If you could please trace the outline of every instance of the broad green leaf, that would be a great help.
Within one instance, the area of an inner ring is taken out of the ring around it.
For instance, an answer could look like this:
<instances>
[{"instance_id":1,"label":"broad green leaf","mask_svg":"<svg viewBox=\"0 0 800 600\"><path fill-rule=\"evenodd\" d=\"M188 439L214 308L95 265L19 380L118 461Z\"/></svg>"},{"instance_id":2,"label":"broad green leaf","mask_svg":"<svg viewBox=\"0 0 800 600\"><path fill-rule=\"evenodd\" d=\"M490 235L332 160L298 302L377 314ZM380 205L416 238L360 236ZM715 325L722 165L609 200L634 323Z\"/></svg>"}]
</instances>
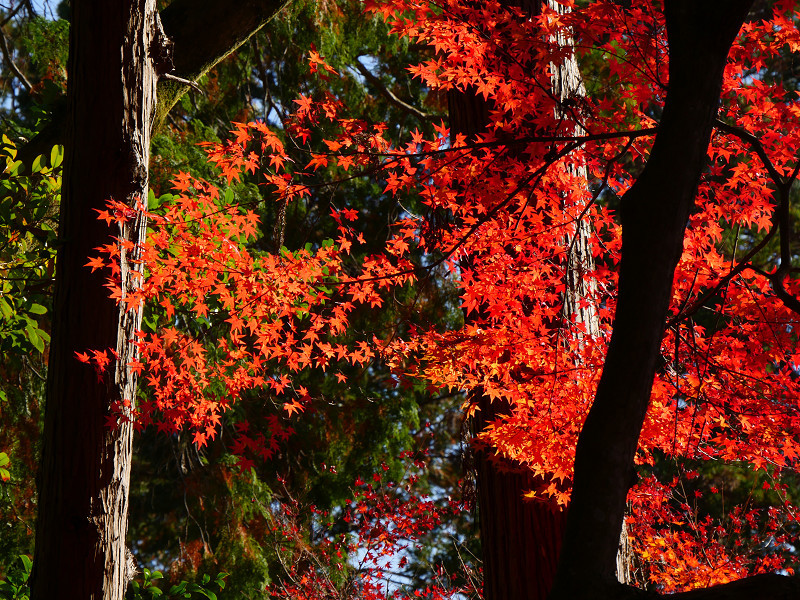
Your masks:
<instances>
[{"instance_id":1,"label":"broad green leaf","mask_svg":"<svg viewBox=\"0 0 800 600\"><path fill-rule=\"evenodd\" d=\"M19 175L24 171L24 165L20 159L11 163L6 169L6 175L10 176Z\"/></svg>"},{"instance_id":2,"label":"broad green leaf","mask_svg":"<svg viewBox=\"0 0 800 600\"><path fill-rule=\"evenodd\" d=\"M51 149L50 160L50 164L53 169L55 169L60 166L63 160L63 146L56 145Z\"/></svg>"},{"instance_id":3,"label":"broad green leaf","mask_svg":"<svg viewBox=\"0 0 800 600\"><path fill-rule=\"evenodd\" d=\"M0 314L2 314L3 318L7 319L11 319L14 312L12 308L9 304L4 298L0 298Z\"/></svg>"},{"instance_id":4,"label":"broad green leaf","mask_svg":"<svg viewBox=\"0 0 800 600\"><path fill-rule=\"evenodd\" d=\"M24 570L28 573L31 571L32 565L32 561L30 557L26 555L20 555L19 557L23 565Z\"/></svg>"},{"instance_id":5,"label":"broad green leaf","mask_svg":"<svg viewBox=\"0 0 800 600\"><path fill-rule=\"evenodd\" d=\"M187 582L183 581L178 584L172 586L169 591L169 595L176 595L184 593L186 589Z\"/></svg>"},{"instance_id":6,"label":"broad green leaf","mask_svg":"<svg viewBox=\"0 0 800 600\"><path fill-rule=\"evenodd\" d=\"M39 352L44 352L44 342L38 334L38 330L33 326L30 323L26 325L25 330L27 336L29 340L33 345Z\"/></svg>"},{"instance_id":7,"label":"broad green leaf","mask_svg":"<svg viewBox=\"0 0 800 600\"><path fill-rule=\"evenodd\" d=\"M47 309L44 306L34 303L29 307L29 312L34 313L32 314L42 315L47 313Z\"/></svg>"}]
</instances>

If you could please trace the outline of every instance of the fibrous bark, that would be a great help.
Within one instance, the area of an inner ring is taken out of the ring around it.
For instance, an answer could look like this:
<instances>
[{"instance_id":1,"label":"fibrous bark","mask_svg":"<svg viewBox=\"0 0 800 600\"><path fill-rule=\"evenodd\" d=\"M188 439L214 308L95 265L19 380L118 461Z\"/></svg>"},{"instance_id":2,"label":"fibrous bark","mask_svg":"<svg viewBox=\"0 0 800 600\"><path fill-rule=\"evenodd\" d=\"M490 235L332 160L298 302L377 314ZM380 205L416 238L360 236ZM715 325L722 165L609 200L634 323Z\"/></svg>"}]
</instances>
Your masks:
<instances>
[{"instance_id":1,"label":"fibrous bark","mask_svg":"<svg viewBox=\"0 0 800 600\"><path fill-rule=\"evenodd\" d=\"M125 543L133 427L127 422L114 429L106 426L113 402L125 399L135 402L136 378L127 365L138 354L131 341L140 326L141 310L124 311L109 296L104 273L92 271L84 265L97 247L111 242L114 235L135 243L142 241L145 225L142 217L119 232L98 220L96 210L103 210L108 199L124 201L133 209L139 199L147 198L150 134L155 104L157 74L153 62L157 32L155 0L73 0L69 66L67 131L53 315L52 343L50 351L31 599L38 600L90 599L122 600L130 576ZM115 350L119 358L101 373L76 359L76 352ZM135 255L120 256L123 296L137 286Z\"/></svg>"}]
</instances>

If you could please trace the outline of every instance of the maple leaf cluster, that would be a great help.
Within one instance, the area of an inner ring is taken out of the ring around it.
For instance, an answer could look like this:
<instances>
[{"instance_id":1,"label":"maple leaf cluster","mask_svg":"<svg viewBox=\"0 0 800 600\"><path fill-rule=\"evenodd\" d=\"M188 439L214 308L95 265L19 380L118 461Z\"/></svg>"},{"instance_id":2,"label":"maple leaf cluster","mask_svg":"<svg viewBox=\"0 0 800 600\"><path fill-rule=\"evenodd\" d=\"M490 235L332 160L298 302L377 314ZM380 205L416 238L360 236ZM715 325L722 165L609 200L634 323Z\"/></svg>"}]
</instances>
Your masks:
<instances>
[{"instance_id":1,"label":"maple leaf cluster","mask_svg":"<svg viewBox=\"0 0 800 600\"><path fill-rule=\"evenodd\" d=\"M217 186L181 173L174 182L179 195L159 212L147 214L153 229L141 254L148 273L139 291L124 301L161 303L167 320L160 330L138 336L149 394L132 415L141 427L154 423L167 433L188 427L199 446L215 435L223 413L248 392L264 390L282 399L290 416L314 400L291 377L300 370L335 370L338 362L364 366L379 357L401 377L427 381L432 387L479 392L512 408L480 434L480 440L554 483L540 493L568 503L575 444L595 391L613 324L621 232L615 202L633 184L648 155L668 84L665 28L660 10L646 0L627 7L601 0L563 13L546 8L532 19L496 3L369 1L366 9L385 18L397 34L433 48L432 59L410 68L431 90L472 94L487 101L489 126L469 138L439 125L431 138L415 130L408 140L392 140L387 125L359 121L331 93L300 97L285 130L309 158L305 167L295 166L277 135L263 123L236 124L230 141L207 145L208 156L229 182L257 172L275 201L294 202L310 198L316 177L380 180L386 195L418 198L423 214L402 210L380 253L355 253L365 241L353 226L359 213L345 206L332 211L339 237L318 247L275 253L251 250L259 231L256 213L238 204L225 204ZM798 17L791 2L776 2L769 16L748 23L735 43L725 74L719 120L675 275L668 326L637 457L644 469L665 456L677 461L741 461L774 474L797 468L800 434L797 327L800 285L792 267L787 210L792 186L800 170L800 107L795 92L759 75L785 48L799 49ZM782 556L742 563L724 538L737 530L693 518L672 485L647 476L631 490L631 529L641 557L671 567L647 572L666 590L685 588L700 577L708 584L781 567ZM385 339L341 340L355 306L379 307L394 289L443 273L459 286L466 324L457 330L417 327ZM602 57L604 85L583 96L563 99L552 92L551 73L578 49L585 64ZM564 309L568 283L577 270L588 291L578 302L594 308L597 334ZM265 459L277 448L271 440L253 438L241 427L237 449ZM592 266L576 265L572 257L579 223L588 225ZM789 502L768 520L768 536L796 518ZM110 244L90 266L113 265L122 248ZM323 123L336 132L312 149L312 132ZM188 316L209 324L192 334L175 324ZM112 203L105 219L131 219L130 209ZM327 76L337 75L314 50L310 61ZM746 522L755 513L728 516ZM268 429L284 436L276 421Z\"/></svg>"}]
</instances>

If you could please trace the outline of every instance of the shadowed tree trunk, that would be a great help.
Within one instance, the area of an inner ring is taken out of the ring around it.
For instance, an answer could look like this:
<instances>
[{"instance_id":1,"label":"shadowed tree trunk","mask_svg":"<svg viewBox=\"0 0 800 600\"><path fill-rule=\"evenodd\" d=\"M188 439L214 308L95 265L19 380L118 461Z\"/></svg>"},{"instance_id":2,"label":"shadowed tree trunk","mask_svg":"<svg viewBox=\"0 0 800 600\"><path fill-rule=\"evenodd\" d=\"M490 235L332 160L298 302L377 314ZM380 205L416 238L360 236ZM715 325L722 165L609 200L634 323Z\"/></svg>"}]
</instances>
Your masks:
<instances>
[{"instance_id":1,"label":"shadowed tree trunk","mask_svg":"<svg viewBox=\"0 0 800 600\"><path fill-rule=\"evenodd\" d=\"M535 477L527 467L506 459L499 458L490 450L477 450L474 463L477 477L477 491L483 560L484 600L544 600L553 584L567 516L554 501L541 500L534 502L524 500L525 493L542 486L542 480ZM581 274L595 270L589 242L592 233L588 224L581 220L573 233L574 243L565 239L565 247L571 248L567 273L567 289L564 299L564 320L583 324L585 335L594 336L600 333L596 310L591 302L581 302L593 295L594 289ZM488 121L489 107L482 97L469 93L450 93L449 100L451 135L460 134L470 136L483 131ZM557 67L551 65L553 93L561 100L586 94L574 55ZM476 414L473 425L474 433L478 433L512 410L507 404L480 395L476 400L480 409ZM626 552L620 552L618 575L621 582L629 583L629 569ZM543 3L538 0L524 0L520 6L530 14L538 14ZM567 8L552 0L544 0L552 9L564 13ZM587 180L585 167L577 165L575 174ZM564 46L572 45L571 39L557 40ZM620 538L626 545L627 537L623 530ZM581 130L573 132L579 136L585 133Z\"/></svg>"}]
</instances>

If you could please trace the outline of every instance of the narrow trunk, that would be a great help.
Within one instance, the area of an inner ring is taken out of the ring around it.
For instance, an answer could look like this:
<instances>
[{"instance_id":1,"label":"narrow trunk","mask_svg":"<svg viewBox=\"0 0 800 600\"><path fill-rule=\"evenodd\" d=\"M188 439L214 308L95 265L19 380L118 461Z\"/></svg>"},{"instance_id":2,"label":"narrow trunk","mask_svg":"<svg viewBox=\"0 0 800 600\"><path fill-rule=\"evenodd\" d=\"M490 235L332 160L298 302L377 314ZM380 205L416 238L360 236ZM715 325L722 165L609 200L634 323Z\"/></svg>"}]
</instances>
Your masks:
<instances>
[{"instance_id":1,"label":"narrow trunk","mask_svg":"<svg viewBox=\"0 0 800 600\"><path fill-rule=\"evenodd\" d=\"M145 231L143 219L120 233L97 220L97 213L111 197L134 206L138 198L147 198L150 131L157 78L150 58L157 29L155 0L73 0L68 85L68 125L60 223L61 245L58 252L42 458L39 476L38 516L31 599L38 600L99 599L122 600L129 577L126 543L132 429L129 423L113 429L105 426L112 402L120 399L135 400L136 379L125 366L137 355L130 341L140 322L141 311L122 312L104 286L106 274L92 271L85 266L95 247L110 243L115 235L138 243ZM99 375L92 366L76 361L76 352L115 350L121 358ZM128 293L138 281L129 274L136 266L122 256L123 293Z\"/></svg>"}]
</instances>

